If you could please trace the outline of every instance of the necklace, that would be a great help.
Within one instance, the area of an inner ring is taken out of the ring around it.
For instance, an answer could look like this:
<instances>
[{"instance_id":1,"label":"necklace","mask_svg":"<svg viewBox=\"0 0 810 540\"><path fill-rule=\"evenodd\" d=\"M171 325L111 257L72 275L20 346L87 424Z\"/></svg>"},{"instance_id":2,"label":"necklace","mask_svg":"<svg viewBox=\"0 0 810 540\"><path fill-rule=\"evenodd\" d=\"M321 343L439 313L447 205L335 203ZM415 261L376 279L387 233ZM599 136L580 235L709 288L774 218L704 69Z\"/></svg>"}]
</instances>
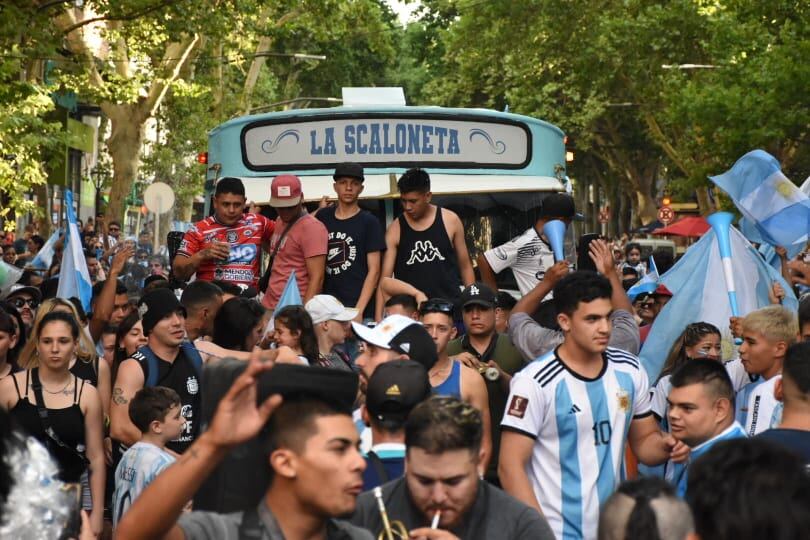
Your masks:
<instances>
[{"instance_id":1,"label":"necklace","mask_svg":"<svg viewBox=\"0 0 810 540\"><path fill-rule=\"evenodd\" d=\"M72 383L72 378L71 377L66 383L60 390L55 391L51 391L46 388L42 384L42 389L46 392L53 395L59 394L61 393L66 395L70 393L68 390L68 386Z\"/></svg>"}]
</instances>

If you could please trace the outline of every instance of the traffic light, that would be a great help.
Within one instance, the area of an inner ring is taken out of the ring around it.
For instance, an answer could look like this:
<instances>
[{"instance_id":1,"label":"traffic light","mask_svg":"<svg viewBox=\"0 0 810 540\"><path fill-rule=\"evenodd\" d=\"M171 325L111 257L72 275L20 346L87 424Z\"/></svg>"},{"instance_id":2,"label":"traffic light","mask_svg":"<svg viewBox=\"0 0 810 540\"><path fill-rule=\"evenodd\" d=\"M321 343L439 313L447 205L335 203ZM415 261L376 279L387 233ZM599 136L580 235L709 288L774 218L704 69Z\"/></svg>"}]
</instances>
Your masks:
<instances>
[{"instance_id":1,"label":"traffic light","mask_svg":"<svg viewBox=\"0 0 810 540\"><path fill-rule=\"evenodd\" d=\"M666 195L662 198L662 206L668 206L671 204L671 200L670 196Z\"/></svg>"}]
</instances>

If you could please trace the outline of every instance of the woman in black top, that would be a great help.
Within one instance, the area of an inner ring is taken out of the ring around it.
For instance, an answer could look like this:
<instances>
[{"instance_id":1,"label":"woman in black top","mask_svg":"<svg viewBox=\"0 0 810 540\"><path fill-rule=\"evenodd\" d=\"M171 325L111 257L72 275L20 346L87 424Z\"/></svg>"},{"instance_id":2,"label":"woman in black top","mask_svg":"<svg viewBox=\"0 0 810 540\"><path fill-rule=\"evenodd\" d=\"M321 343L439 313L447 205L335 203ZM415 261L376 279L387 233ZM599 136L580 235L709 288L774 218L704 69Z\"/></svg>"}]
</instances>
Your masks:
<instances>
[{"instance_id":1,"label":"woman in black top","mask_svg":"<svg viewBox=\"0 0 810 540\"><path fill-rule=\"evenodd\" d=\"M35 327L37 350L33 365L28 369L0 380L0 406L8 410L18 425L46 446L60 467L60 479L70 482L78 482L89 461L91 495L93 503L90 517L93 532L98 535L102 529L105 473L103 443L102 409L98 391L91 385L71 373L68 367L74 358L79 344L80 328L73 315L61 312L51 312L44 316Z\"/></svg>"}]
</instances>

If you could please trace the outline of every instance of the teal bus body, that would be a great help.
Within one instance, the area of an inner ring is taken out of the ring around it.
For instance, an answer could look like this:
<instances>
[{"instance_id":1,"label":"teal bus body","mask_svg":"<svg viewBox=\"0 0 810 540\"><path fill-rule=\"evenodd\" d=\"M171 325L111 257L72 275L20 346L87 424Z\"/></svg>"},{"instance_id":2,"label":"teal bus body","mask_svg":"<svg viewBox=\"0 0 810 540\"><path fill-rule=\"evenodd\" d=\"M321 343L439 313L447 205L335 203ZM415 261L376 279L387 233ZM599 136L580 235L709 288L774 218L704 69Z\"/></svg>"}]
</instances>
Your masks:
<instances>
[{"instance_id":1,"label":"teal bus body","mask_svg":"<svg viewBox=\"0 0 810 540\"><path fill-rule=\"evenodd\" d=\"M319 199L325 190L337 162L354 161L364 165L367 178L385 184L364 192L364 198L396 196L390 189L389 174L399 175L410 167L421 167L433 175L467 177L474 180L466 183L452 182L433 190L438 194L449 195L457 191L467 193L494 191L558 191L564 188L565 168L564 133L556 126L527 116L486 110L407 106L403 107L340 107L321 109L301 109L235 118L216 127L209 133L207 188L209 195L217 178L231 176L243 178L249 198L259 203L269 200L269 180L280 174L296 174L301 178L307 200ZM328 179L326 185L310 186L309 178Z\"/></svg>"},{"instance_id":2,"label":"teal bus body","mask_svg":"<svg viewBox=\"0 0 810 540\"><path fill-rule=\"evenodd\" d=\"M354 162L364 165L365 179L359 204L377 216L383 226L390 224L401 211L396 181L406 169L421 167L430 173L432 202L458 213L464 225L466 242L473 260L483 251L506 242L525 231L534 223L541 201L548 193L563 191L567 186L564 134L558 127L532 117L481 109L461 109L434 107L343 107L321 109L301 109L240 117L221 124L210 132L206 181L206 214L210 213L210 202L216 180L223 177L239 177L245 185L247 200L260 205L268 205L272 178L281 174L295 174L301 178L304 197L310 207L323 197L335 197L332 174L337 163ZM502 272L498 277L501 288L516 288L511 272Z\"/></svg>"}]
</instances>

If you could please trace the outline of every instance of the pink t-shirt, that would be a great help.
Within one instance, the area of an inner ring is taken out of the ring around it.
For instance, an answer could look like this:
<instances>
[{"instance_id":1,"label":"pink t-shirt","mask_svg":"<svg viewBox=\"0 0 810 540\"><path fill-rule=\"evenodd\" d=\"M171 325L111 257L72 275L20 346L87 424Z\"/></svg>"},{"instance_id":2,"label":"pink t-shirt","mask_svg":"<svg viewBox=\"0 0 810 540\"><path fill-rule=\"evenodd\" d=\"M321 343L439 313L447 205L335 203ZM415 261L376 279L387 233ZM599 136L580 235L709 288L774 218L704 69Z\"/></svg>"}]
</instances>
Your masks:
<instances>
[{"instance_id":1,"label":"pink t-shirt","mask_svg":"<svg viewBox=\"0 0 810 540\"><path fill-rule=\"evenodd\" d=\"M326 255L327 251L328 233L324 225L310 214L305 214L297 220L290 231L284 238L274 260L270 279L267 290L262 302L267 308L274 309L283 291L291 272L295 271L297 281L302 299L307 289L309 278L306 266L306 259L315 256ZM274 250L277 242L287 225L277 218L270 246L270 254Z\"/></svg>"}]
</instances>

